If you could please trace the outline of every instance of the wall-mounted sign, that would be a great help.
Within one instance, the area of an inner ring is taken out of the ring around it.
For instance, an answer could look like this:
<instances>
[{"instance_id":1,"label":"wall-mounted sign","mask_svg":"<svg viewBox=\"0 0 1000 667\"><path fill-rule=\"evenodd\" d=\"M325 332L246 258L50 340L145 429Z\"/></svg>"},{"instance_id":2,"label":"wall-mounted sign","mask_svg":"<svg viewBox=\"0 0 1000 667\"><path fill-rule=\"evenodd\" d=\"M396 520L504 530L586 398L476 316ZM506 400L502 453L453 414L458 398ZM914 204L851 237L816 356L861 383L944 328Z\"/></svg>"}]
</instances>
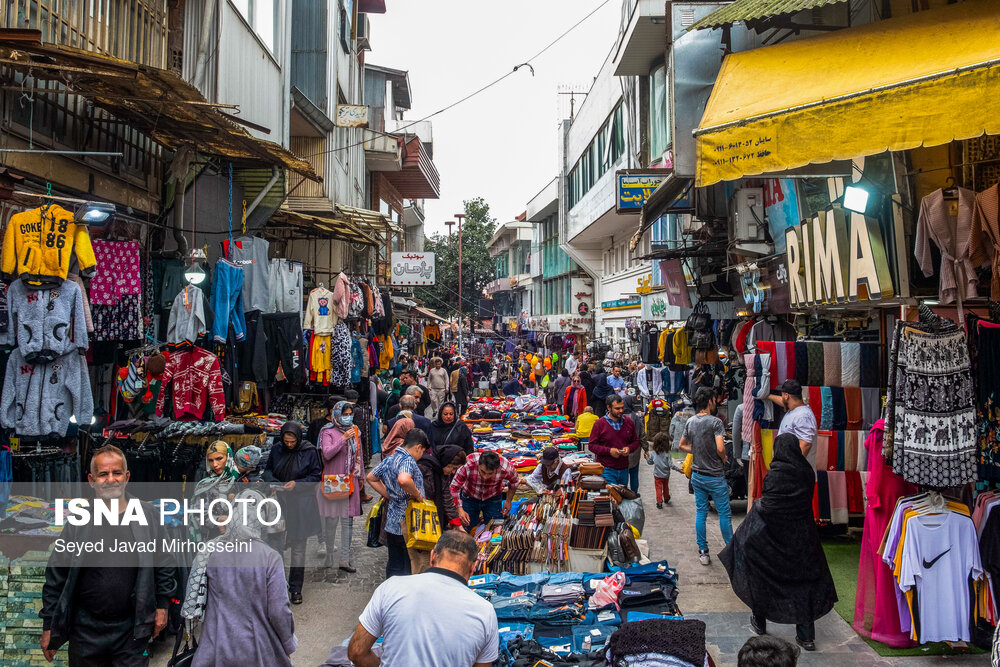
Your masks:
<instances>
[{"instance_id":1,"label":"wall-mounted sign","mask_svg":"<svg viewBox=\"0 0 1000 667\"><path fill-rule=\"evenodd\" d=\"M641 307L641 303L639 297L632 297L632 298L612 300L613 301L604 301L601 305L602 310L622 310Z\"/></svg>"},{"instance_id":2,"label":"wall-mounted sign","mask_svg":"<svg viewBox=\"0 0 1000 667\"><path fill-rule=\"evenodd\" d=\"M785 234L790 306L798 307L860 301L875 301L893 297L895 293L892 277L888 268L886 250L878 222L859 213L834 206L818 213L811 220L786 230Z\"/></svg>"},{"instance_id":3,"label":"wall-mounted sign","mask_svg":"<svg viewBox=\"0 0 1000 667\"><path fill-rule=\"evenodd\" d=\"M398 286L422 286L435 284L435 254L422 252L392 252L391 257L391 284Z\"/></svg>"},{"instance_id":4,"label":"wall-mounted sign","mask_svg":"<svg viewBox=\"0 0 1000 667\"><path fill-rule=\"evenodd\" d=\"M665 292L659 292L655 293L641 295L641 321L676 321L682 319L681 314L681 308L671 304Z\"/></svg>"},{"instance_id":5,"label":"wall-mounted sign","mask_svg":"<svg viewBox=\"0 0 1000 667\"><path fill-rule=\"evenodd\" d=\"M650 174L636 174L617 172L617 211L624 213L639 213L652 193L669 175L669 170L658 173Z\"/></svg>"},{"instance_id":6,"label":"wall-mounted sign","mask_svg":"<svg viewBox=\"0 0 1000 667\"><path fill-rule=\"evenodd\" d=\"M776 253L781 255L785 250L785 229L797 225L800 220L798 197L794 179L767 179L763 188L765 209L765 213L772 239L774 239Z\"/></svg>"},{"instance_id":7,"label":"wall-mounted sign","mask_svg":"<svg viewBox=\"0 0 1000 667\"><path fill-rule=\"evenodd\" d=\"M571 311L582 317L589 317L593 309L594 301L594 291L592 282L582 278L573 278L571 281L572 305Z\"/></svg>"},{"instance_id":8,"label":"wall-mounted sign","mask_svg":"<svg viewBox=\"0 0 1000 667\"><path fill-rule=\"evenodd\" d=\"M337 105L335 123L336 127L368 127L369 123L369 106L343 105Z\"/></svg>"},{"instance_id":9,"label":"wall-mounted sign","mask_svg":"<svg viewBox=\"0 0 1000 667\"><path fill-rule=\"evenodd\" d=\"M652 292L652 273L637 278L637 283L636 292L639 294L647 294Z\"/></svg>"}]
</instances>

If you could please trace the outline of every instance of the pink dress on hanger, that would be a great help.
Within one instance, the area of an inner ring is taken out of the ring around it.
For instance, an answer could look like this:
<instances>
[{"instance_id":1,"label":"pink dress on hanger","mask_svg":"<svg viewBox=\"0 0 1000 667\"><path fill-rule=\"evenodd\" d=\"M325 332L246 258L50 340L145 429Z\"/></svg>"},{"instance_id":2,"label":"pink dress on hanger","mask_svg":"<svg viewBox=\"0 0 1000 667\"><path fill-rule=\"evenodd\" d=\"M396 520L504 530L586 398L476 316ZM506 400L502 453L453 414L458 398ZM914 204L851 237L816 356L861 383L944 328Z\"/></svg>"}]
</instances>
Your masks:
<instances>
[{"instance_id":1,"label":"pink dress on hanger","mask_svg":"<svg viewBox=\"0 0 1000 667\"><path fill-rule=\"evenodd\" d=\"M860 558L853 628L857 633L896 648L915 646L907 634L901 631L892 571L881 559L878 550L899 498L916 493L919 489L895 474L885 462L882 453L885 420L879 419L872 427L865 443L868 453L868 480L866 490L867 502Z\"/></svg>"}]
</instances>

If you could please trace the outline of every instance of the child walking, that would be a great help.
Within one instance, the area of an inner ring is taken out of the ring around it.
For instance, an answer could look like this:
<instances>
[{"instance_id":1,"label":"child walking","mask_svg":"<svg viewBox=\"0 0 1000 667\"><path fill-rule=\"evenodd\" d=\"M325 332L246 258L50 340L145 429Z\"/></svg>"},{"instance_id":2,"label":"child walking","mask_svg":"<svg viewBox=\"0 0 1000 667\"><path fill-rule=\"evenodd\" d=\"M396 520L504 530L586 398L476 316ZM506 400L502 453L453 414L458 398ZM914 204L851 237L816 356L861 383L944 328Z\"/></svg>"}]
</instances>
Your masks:
<instances>
[{"instance_id":1,"label":"child walking","mask_svg":"<svg viewBox=\"0 0 1000 667\"><path fill-rule=\"evenodd\" d=\"M660 432L655 435L652 441L652 451L646 453L646 462L654 466L653 474L656 497L656 507L661 510L664 503L670 504L669 480L672 462L670 451L671 447L671 440L667 432Z\"/></svg>"}]
</instances>

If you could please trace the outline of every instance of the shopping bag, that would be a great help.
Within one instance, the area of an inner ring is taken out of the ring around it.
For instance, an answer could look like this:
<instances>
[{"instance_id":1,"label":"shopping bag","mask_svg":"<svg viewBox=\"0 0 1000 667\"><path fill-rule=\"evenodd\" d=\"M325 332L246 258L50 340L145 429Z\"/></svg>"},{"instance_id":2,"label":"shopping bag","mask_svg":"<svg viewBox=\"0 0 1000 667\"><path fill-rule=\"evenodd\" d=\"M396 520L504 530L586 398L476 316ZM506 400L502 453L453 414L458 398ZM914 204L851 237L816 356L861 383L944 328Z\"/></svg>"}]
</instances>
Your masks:
<instances>
[{"instance_id":1,"label":"shopping bag","mask_svg":"<svg viewBox=\"0 0 1000 667\"><path fill-rule=\"evenodd\" d=\"M437 508L434 502L425 500L422 502L410 501L406 510L406 548L421 550L428 550L432 549L441 535L441 526Z\"/></svg>"},{"instance_id":2,"label":"shopping bag","mask_svg":"<svg viewBox=\"0 0 1000 667\"><path fill-rule=\"evenodd\" d=\"M370 511L367 519L366 526L368 534L366 543L368 547L375 548L382 546L381 535L385 518L386 510L386 504L384 498L379 498Z\"/></svg>"},{"instance_id":3,"label":"shopping bag","mask_svg":"<svg viewBox=\"0 0 1000 667\"><path fill-rule=\"evenodd\" d=\"M682 465L682 471L685 476L690 479L692 474L693 457L693 453L688 453Z\"/></svg>"},{"instance_id":4,"label":"shopping bag","mask_svg":"<svg viewBox=\"0 0 1000 667\"><path fill-rule=\"evenodd\" d=\"M323 476L322 481L323 486L322 491L324 498L331 500L338 500L348 498L354 491L354 474L328 474Z\"/></svg>"}]
</instances>

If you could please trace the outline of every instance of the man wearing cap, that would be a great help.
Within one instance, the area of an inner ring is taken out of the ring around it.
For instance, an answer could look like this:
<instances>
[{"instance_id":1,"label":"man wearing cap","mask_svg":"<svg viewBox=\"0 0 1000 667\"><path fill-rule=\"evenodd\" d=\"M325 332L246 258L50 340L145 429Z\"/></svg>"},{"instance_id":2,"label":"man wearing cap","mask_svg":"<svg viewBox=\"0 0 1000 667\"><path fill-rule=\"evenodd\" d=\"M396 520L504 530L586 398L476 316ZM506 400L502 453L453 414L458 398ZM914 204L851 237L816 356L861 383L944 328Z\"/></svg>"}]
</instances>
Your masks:
<instances>
[{"instance_id":1,"label":"man wearing cap","mask_svg":"<svg viewBox=\"0 0 1000 667\"><path fill-rule=\"evenodd\" d=\"M555 490L561 484L569 483L573 477L573 467L562 462L557 448L550 446L543 450L539 464L527 479L528 485L538 493Z\"/></svg>"},{"instance_id":2,"label":"man wearing cap","mask_svg":"<svg viewBox=\"0 0 1000 667\"><path fill-rule=\"evenodd\" d=\"M815 414L803 401L801 384L796 379L788 379L769 396L771 401L785 409L786 413L781 422L778 434L791 433L797 437L803 454L815 471L816 453L814 446L817 433L817 425Z\"/></svg>"}]
</instances>

